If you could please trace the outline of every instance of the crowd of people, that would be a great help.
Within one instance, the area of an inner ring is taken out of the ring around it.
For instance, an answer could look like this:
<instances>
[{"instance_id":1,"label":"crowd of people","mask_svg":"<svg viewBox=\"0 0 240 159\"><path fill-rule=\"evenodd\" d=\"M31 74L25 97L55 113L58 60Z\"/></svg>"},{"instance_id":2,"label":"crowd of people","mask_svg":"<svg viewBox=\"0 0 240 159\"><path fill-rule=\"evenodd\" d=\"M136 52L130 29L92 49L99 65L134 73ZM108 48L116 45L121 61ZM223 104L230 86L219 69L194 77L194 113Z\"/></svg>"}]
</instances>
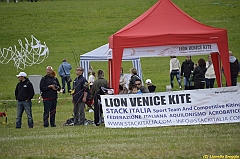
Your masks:
<instances>
[{"instance_id":1,"label":"crowd of people","mask_svg":"<svg viewBox=\"0 0 240 159\"><path fill-rule=\"evenodd\" d=\"M94 100L94 122L96 126L99 126L103 121L100 95L109 94L113 94L113 90L109 86L108 82L104 77L104 71L100 69L97 72L97 77L95 77L95 72L91 68L89 72L89 79L86 79L83 75L84 68L78 66L75 71L77 77L72 81L70 75L70 71L72 67L67 61L67 59L63 59L63 63L58 67L58 73L62 81L62 87L61 87L55 72L51 66L47 66L46 71L46 75L41 78L39 86L40 89L44 107L43 114L43 125L45 128L50 126L52 127L56 127L55 121L55 117L57 104L58 92L66 93L67 92L71 93L72 97L72 102L74 106L73 111L74 118L73 121L73 125L84 125L86 120L85 117L85 112L86 102L89 98ZM213 88L216 77L212 60L211 55L209 55L207 61L202 58L199 59L195 65L190 56L186 56L186 60L180 65L180 62L176 56L171 56L170 65L170 82L172 89L174 86L174 77L176 77L180 89L182 89L182 79L185 90L194 89L200 89L209 88ZM22 122L22 115L25 110L28 120L28 127L33 128L34 124L32 114L32 103L31 101L34 95L34 90L33 85L25 72L20 72L17 76L19 80L15 90L15 95L17 103L16 128L21 128ZM139 77L135 68L130 69L131 75L129 82L124 73L123 69L121 66L119 84L119 94L133 94L152 93L156 91L156 86L152 84L151 78L145 81L146 87L144 86L141 78ZM239 60L235 57L234 57L231 51L229 51L230 71L232 87L237 85L237 78L240 71ZM67 91L65 91L65 86L67 83ZM71 81L73 82L72 87L71 86Z\"/></svg>"},{"instance_id":2,"label":"crowd of people","mask_svg":"<svg viewBox=\"0 0 240 159\"><path fill-rule=\"evenodd\" d=\"M203 58L201 58L195 63L191 60L191 56L186 56L186 60L183 62L181 66L179 60L175 57L177 56L171 56L170 65L170 83L172 88L174 87L173 83L174 76L176 76L177 81L179 85L179 88L182 89L181 81L183 80L184 88L186 90L192 89L196 89L213 88L214 86L215 81L216 77L214 69L214 64L213 64L211 55L209 55L208 54L206 62ZM236 86L237 84L237 80L238 74L240 71L240 65L236 57L235 58L230 50L229 53L230 68L231 82L231 86Z\"/></svg>"}]
</instances>

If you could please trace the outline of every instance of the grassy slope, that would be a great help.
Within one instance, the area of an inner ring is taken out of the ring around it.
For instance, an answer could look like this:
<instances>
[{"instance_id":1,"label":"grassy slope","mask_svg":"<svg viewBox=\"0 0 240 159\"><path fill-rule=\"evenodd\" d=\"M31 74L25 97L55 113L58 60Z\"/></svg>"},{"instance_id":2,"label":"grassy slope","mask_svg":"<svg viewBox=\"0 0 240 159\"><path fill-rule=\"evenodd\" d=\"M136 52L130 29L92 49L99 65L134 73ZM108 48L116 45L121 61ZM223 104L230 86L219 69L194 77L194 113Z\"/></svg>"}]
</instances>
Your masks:
<instances>
[{"instance_id":1,"label":"grassy slope","mask_svg":"<svg viewBox=\"0 0 240 159\"><path fill-rule=\"evenodd\" d=\"M22 130L15 130L15 102L9 101L5 104L0 104L0 110L4 110L5 105L8 105L8 113L9 125L0 125L1 132L0 139L4 143L0 145L1 158L27 158L25 157L34 158L201 158L203 154L221 155L240 155L239 146L238 147L240 129L238 124L227 124L196 126L169 127L138 129L106 129L103 127L96 128L91 126L85 127L61 127L60 125L71 116L72 105L71 100L68 95L59 95L65 100L59 100L57 115L57 127L53 129L43 129L41 125L43 107L34 101L33 112L35 124L35 128L30 130L26 128L26 118L24 113L23 124ZM33 3L28 3L25 1L22 3L0 3L0 47L2 48L17 45L17 39L24 41L25 36L29 41L32 34L38 39L46 42L50 49L50 56L41 64L28 67L24 70L29 74L39 74L44 75L46 66L51 64L56 70L64 57L66 57L74 67L78 64L78 56L108 42L108 37L123 27L137 17L154 4L158 0L134 0L130 1L126 0L83 0L71 1L48 1ZM213 0L173 0L177 5L192 17L205 24L221 28L227 28L229 40L229 47L240 60L239 15L240 3L238 0L221 0L217 1ZM159 91L165 91L165 86L169 84L168 69L168 65L169 58L141 58L144 79L151 78ZM0 99L14 99L14 89L17 82L16 75L18 73L12 62L8 64L0 64L1 83L0 84ZM107 63L101 62L91 63L96 70L102 68L107 72ZM131 62L124 62L123 65L126 73L131 68ZM93 119L92 113L87 113L88 119ZM200 57L196 56L192 60L195 61ZM179 57L182 62L184 57Z\"/></svg>"},{"instance_id":2,"label":"grassy slope","mask_svg":"<svg viewBox=\"0 0 240 159\"><path fill-rule=\"evenodd\" d=\"M62 1L31 3L1 3L0 36L0 47L5 48L16 45L18 47L19 45L17 40L20 39L24 42L24 38L30 40L30 36L33 35L42 42L46 42L50 50L50 56L41 64L28 67L24 70L29 74L45 74L45 69L47 65L52 65L56 70L65 56L74 67L79 63L79 55L87 52L108 42L108 37L123 27L137 17L154 4L156 0L142 1L124 1L90 0L88 1ZM238 58L240 58L239 35L239 1L213 1L201 0L195 1L186 0L182 1L173 1L181 8L192 17L205 24L221 28L227 28L229 37L229 47ZM156 86L158 91L164 91L169 82L168 72L169 66L168 62L170 58L167 57L163 58L141 58L144 80L150 77ZM16 70L11 61L9 64L0 64L1 79L0 88L1 97L5 99L13 99L13 91L17 80L15 76L20 70ZM92 64L95 70L102 68L107 72L107 62L93 62ZM124 62L123 65L127 74L132 66L131 62ZM196 62L199 57L195 56L192 60ZM180 57L180 61L184 62L184 57Z\"/></svg>"}]
</instances>

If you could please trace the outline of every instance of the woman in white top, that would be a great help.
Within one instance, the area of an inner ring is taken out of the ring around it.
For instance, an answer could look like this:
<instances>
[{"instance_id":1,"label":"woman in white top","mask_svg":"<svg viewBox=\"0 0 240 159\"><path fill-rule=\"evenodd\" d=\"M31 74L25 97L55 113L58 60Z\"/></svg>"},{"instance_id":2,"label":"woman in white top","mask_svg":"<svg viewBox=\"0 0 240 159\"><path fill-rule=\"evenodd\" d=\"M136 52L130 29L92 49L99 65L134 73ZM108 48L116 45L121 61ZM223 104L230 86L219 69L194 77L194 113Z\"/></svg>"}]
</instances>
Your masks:
<instances>
[{"instance_id":1,"label":"woman in white top","mask_svg":"<svg viewBox=\"0 0 240 159\"><path fill-rule=\"evenodd\" d=\"M88 81L90 84L90 90L95 80L95 73L96 72L92 71L90 76L89 77Z\"/></svg>"},{"instance_id":2,"label":"woman in white top","mask_svg":"<svg viewBox=\"0 0 240 159\"><path fill-rule=\"evenodd\" d=\"M124 94L128 93L128 91L126 87L127 78L126 77L123 72L123 68L121 67L120 73L119 86L119 94Z\"/></svg>"},{"instance_id":3,"label":"woman in white top","mask_svg":"<svg viewBox=\"0 0 240 159\"><path fill-rule=\"evenodd\" d=\"M213 88L214 86L215 79L216 77L213 64L212 61L211 55L208 56L208 61L206 62L206 66L207 70L205 74L206 89L207 88Z\"/></svg>"},{"instance_id":4,"label":"woman in white top","mask_svg":"<svg viewBox=\"0 0 240 159\"><path fill-rule=\"evenodd\" d=\"M179 60L175 57L177 56L169 56L171 57L170 64L170 80L171 86L172 88L174 87L173 80L175 75L178 82L180 90L181 88L182 90L182 87L180 77L180 66L181 68Z\"/></svg>"}]
</instances>

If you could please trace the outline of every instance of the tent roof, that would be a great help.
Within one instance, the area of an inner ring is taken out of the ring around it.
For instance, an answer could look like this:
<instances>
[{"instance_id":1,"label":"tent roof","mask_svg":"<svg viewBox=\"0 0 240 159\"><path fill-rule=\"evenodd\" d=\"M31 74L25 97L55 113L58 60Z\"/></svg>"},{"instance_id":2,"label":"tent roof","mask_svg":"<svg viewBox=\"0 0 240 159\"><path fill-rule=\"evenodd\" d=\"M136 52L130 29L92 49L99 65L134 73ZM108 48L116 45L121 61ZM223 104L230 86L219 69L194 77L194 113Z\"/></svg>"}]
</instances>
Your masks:
<instances>
[{"instance_id":1,"label":"tent roof","mask_svg":"<svg viewBox=\"0 0 240 159\"><path fill-rule=\"evenodd\" d=\"M200 45L205 44L217 44L217 45L222 62L225 71L225 75L227 83L231 84L229 61L228 46L227 30L225 29L214 28L203 24L195 20L185 13L179 8L170 0L160 0L144 13L120 30L114 34L109 37L109 43L112 50L112 58L109 62L110 78L109 76L110 86L114 88L115 93L117 93L118 89L120 72L121 60L124 48L129 48L133 49L133 55L134 53L134 48L143 47L160 46L198 44ZM220 66L214 66L217 75L217 80L220 87ZM217 54L213 59L215 65L219 59ZM198 54L198 51L191 55ZM151 55L146 51L150 58Z\"/></svg>"},{"instance_id":2,"label":"tent roof","mask_svg":"<svg viewBox=\"0 0 240 159\"><path fill-rule=\"evenodd\" d=\"M187 44L206 43L206 39L210 43L218 42L220 40L224 38L226 39L226 30L210 27L200 23L189 16L185 13L173 3L169 0L160 0L148 10L136 19L120 30L111 36L109 41L111 48L125 48L134 47L153 46L172 45L183 44ZM219 34L221 32L224 34Z\"/></svg>"},{"instance_id":3,"label":"tent roof","mask_svg":"<svg viewBox=\"0 0 240 159\"><path fill-rule=\"evenodd\" d=\"M92 61L106 61L110 58L112 51L111 53L111 49L109 49L109 44L104 44L106 45L103 45L91 51L80 56L80 60L83 61L83 60ZM134 60L139 59L138 57L123 57L123 60Z\"/></svg>"}]
</instances>

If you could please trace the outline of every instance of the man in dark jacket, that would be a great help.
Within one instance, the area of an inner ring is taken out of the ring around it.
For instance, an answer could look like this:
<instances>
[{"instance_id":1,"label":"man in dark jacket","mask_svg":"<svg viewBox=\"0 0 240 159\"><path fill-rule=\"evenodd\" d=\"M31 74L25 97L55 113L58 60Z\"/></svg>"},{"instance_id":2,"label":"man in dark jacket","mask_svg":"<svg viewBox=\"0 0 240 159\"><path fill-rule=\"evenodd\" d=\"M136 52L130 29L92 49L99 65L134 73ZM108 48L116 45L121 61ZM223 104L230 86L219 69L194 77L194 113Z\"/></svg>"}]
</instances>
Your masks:
<instances>
[{"instance_id":1,"label":"man in dark jacket","mask_svg":"<svg viewBox=\"0 0 240 159\"><path fill-rule=\"evenodd\" d=\"M232 86L236 86L237 84L237 80L239 69L239 63L237 58L233 56L232 52L230 50L229 52L229 56L230 66L231 80Z\"/></svg>"},{"instance_id":2,"label":"man in dark jacket","mask_svg":"<svg viewBox=\"0 0 240 159\"><path fill-rule=\"evenodd\" d=\"M74 110L73 108L74 114L74 125L84 125L85 123L85 104L89 90L88 92L88 82L84 76L83 78L83 71L84 71L82 67L78 67L76 70L76 72L77 78L74 80L73 85L73 90L74 90L72 94L73 96Z\"/></svg>"},{"instance_id":3,"label":"man in dark jacket","mask_svg":"<svg viewBox=\"0 0 240 159\"><path fill-rule=\"evenodd\" d=\"M57 102L57 91L60 91L61 88L58 79L54 76L56 76L56 74L51 66L48 66L46 69L46 75L43 77L42 78L40 82L40 89L43 100L44 107L43 120L43 125L44 127L48 127L49 125L48 119L50 113L50 121L51 127L56 127L55 122L55 118Z\"/></svg>"},{"instance_id":4,"label":"man in dark jacket","mask_svg":"<svg viewBox=\"0 0 240 159\"><path fill-rule=\"evenodd\" d=\"M108 86L108 82L105 78L104 80L104 74L103 70L98 70L97 74L98 78L93 84L92 89L92 91L94 99L94 122L96 126L99 126L100 124L101 123L99 113L100 115L99 100L98 101L99 92L100 88L103 87L107 88Z\"/></svg>"},{"instance_id":5,"label":"man in dark jacket","mask_svg":"<svg viewBox=\"0 0 240 159\"><path fill-rule=\"evenodd\" d=\"M28 118L28 126L29 128L33 128L33 124L32 109L31 110L32 104L31 99L32 99L34 95L34 91L32 83L30 82L28 78L26 78L27 74L24 72L20 72L17 76L20 82L17 85L15 91L15 97L17 101L18 105L17 106L17 111L16 124L16 128L21 128L22 120L22 116L24 109L26 113Z\"/></svg>"},{"instance_id":6,"label":"man in dark jacket","mask_svg":"<svg viewBox=\"0 0 240 159\"><path fill-rule=\"evenodd\" d=\"M185 88L183 89L188 90L190 89L190 86L192 86L192 84L190 80L190 76L192 73L194 69L194 64L191 59L191 56L186 56L186 60L182 63L181 68L181 77L184 77L184 84Z\"/></svg>"}]
</instances>

